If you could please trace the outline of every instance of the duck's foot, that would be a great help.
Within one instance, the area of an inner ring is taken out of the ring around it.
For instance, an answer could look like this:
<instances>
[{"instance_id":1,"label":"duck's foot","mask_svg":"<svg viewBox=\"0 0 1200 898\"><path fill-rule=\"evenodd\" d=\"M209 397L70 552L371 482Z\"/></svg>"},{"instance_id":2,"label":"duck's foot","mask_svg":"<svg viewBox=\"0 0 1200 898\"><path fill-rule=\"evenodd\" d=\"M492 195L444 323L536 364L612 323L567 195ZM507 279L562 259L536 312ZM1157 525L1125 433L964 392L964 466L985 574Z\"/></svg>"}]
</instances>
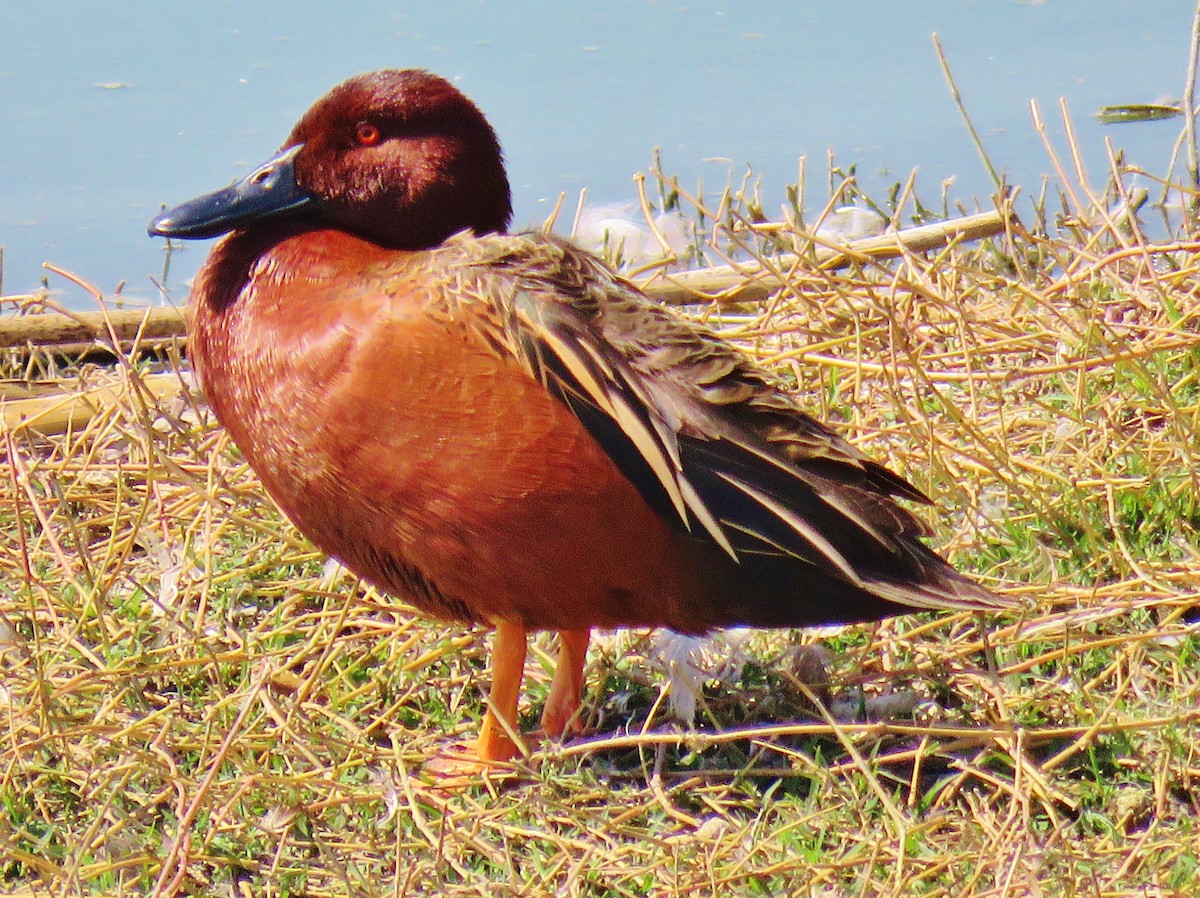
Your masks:
<instances>
[{"instance_id":1,"label":"duck's foot","mask_svg":"<svg viewBox=\"0 0 1200 898\"><path fill-rule=\"evenodd\" d=\"M537 750L545 740L557 741L581 731L583 725L579 715L583 679L582 674L589 638L588 630L560 632L560 656L542 718L542 731L521 735L516 730L518 696L526 652L526 633L521 625L509 622L498 622L493 653L493 685L478 740L449 744L423 765L422 771L443 788L457 788L515 776L517 772L514 762Z\"/></svg>"},{"instance_id":2,"label":"duck's foot","mask_svg":"<svg viewBox=\"0 0 1200 898\"><path fill-rule=\"evenodd\" d=\"M521 737L525 752L517 748L507 737L499 747L494 740L485 739L486 733L480 739L447 743L439 747L438 752L424 762L420 770L437 787L450 790L513 779L521 774L517 764L524 753L537 750L540 740L539 733Z\"/></svg>"},{"instance_id":3,"label":"duck's foot","mask_svg":"<svg viewBox=\"0 0 1200 898\"><path fill-rule=\"evenodd\" d=\"M583 672L590 635L590 630L560 631L559 657L541 719L542 732L550 738L563 740L582 731L584 723L580 715L583 685Z\"/></svg>"}]
</instances>

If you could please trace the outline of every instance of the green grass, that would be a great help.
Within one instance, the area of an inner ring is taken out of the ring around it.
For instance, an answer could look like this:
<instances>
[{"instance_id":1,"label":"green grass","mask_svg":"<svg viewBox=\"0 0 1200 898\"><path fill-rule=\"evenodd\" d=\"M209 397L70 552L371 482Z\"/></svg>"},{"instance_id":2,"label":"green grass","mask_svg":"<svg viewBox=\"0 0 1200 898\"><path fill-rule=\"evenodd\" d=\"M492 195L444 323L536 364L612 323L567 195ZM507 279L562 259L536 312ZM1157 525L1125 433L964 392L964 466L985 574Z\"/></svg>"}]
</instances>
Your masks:
<instances>
[{"instance_id":1,"label":"green grass","mask_svg":"<svg viewBox=\"0 0 1200 898\"><path fill-rule=\"evenodd\" d=\"M1114 230L1076 208L1081 226L1058 233L1044 220L977 243L834 271L798 270L776 302L694 310L732 333L867 452L902 472L937 500L925 514L955 565L1027 601L1026 611L992 619L927 614L819 633L760 633L727 650L738 662L702 687L694 730L670 718L667 681L643 633L599 638L588 667L587 738L535 754L517 776L447 793L423 771L449 740L470 738L484 707L489 637L421 620L399 602L324 571L323 561L276 511L196 396L143 406L130 391L78 432L46 439L1 432L0 521L0 890L39 894L500 895L1018 895L1040 891L1093 896L1189 893L1200 873L1200 633L1195 622L1200 568L1200 243L1158 252L1147 235ZM765 205L747 181L718 209L668 183L661 194L694 216L699 233L720 238L694 250L713 264L734 237L759 255L803 244L801 231L747 224ZM532 727L548 688L553 640L539 636L529 662L523 726ZM899 189L879 207L903 221L928 215ZM11 356L12 375L28 378L38 364ZM66 389L78 371L53 370Z\"/></svg>"}]
</instances>

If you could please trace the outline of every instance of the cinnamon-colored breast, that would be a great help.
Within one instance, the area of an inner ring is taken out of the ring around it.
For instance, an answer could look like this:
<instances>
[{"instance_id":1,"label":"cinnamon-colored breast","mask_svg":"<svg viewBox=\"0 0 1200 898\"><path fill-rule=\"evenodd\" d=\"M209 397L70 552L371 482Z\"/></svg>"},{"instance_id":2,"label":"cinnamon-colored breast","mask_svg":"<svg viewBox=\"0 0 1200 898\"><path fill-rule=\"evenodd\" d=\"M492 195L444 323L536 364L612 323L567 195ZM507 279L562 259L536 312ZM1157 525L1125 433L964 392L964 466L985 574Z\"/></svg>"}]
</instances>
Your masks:
<instances>
[{"instance_id":1,"label":"cinnamon-colored breast","mask_svg":"<svg viewBox=\"0 0 1200 898\"><path fill-rule=\"evenodd\" d=\"M398 254L335 231L308 231L281 240L254 264L248 281L232 299L222 281L244 264L235 241L218 247L196 286L195 360L211 405L279 505L317 545L366 579L437 616L480 622L516 621L532 628L577 629L599 625L670 625L682 630L696 629L695 615L684 608L700 592L693 550L648 504L576 417L512 358L496 352L470 320L481 309L448 306L438 288L446 277L428 253Z\"/></svg>"}]
</instances>

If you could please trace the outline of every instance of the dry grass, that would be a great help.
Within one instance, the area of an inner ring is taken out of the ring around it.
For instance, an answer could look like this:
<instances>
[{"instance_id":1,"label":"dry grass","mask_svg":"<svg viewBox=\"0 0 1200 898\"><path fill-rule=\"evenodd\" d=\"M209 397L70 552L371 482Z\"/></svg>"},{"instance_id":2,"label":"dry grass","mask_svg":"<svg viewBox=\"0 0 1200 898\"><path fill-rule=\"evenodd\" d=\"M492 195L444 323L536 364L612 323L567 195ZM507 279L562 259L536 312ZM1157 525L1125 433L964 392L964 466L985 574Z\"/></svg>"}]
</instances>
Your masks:
<instances>
[{"instance_id":1,"label":"dry grass","mask_svg":"<svg viewBox=\"0 0 1200 898\"><path fill-rule=\"evenodd\" d=\"M473 733L486 677L488 637L429 623L333 571L281 517L191 387L185 366L168 362L185 389L161 399L139 388L142 364L103 370L54 369L49 358L8 357L13 376L117 385L90 423L52 439L18 428L0 434L0 717L0 883L31 894L382 895L1077 895L1192 894L1200 874L1200 635L1196 622L1200 546L1200 242L1152 243L1133 220L1112 221L1076 177L1053 221L1047 213L992 240L833 272L798 266L763 308L714 307L705 314L795 384L815 411L937 498L929 516L949 557L996 587L1028 597L1028 612L996 620L921 615L826 635L828 690L867 709L881 693L908 697L903 720L850 723L813 709L791 663L813 634L756 634L732 677L706 686L697 731L670 722L663 700L665 682L639 633L607 640L589 665L591 738L534 756L516 778L444 793L420 769L447 739ZM704 251L713 263L736 242L768 263L777 250L809 251L799 227L751 227L753 191L733 189L711 210L682 201L713 240ZM535 707L548 688L547 657L535 651L529 670Z\"/></svg>"}]
</instances>

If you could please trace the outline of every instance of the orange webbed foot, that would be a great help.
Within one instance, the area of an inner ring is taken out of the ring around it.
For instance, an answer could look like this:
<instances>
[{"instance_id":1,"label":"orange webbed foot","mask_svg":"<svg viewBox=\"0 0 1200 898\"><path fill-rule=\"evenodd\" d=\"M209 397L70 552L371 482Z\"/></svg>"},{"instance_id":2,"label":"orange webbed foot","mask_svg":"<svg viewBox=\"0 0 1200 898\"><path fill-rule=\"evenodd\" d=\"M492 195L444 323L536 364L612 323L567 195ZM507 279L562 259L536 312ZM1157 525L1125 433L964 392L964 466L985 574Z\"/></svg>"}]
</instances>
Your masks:
<instances>
[{"instance_id":1,"label":"orange webbed foot","mask_svg":"<svg viewBox=\"0 0 1200 898\"><path fill-rule=\"evenodd\" d=\"M483 777L513 772L510 762L528 753L516 728L518 702L527 645L526 631L519 624L501 621L497 626L492 661L493 679L488 708L481 726L479 738L471 743L455 743L423 766L424 772L431 775L439 785L448 788L478 783Z\"/></svg>"},{"instance_id":2,"label":"orange webbed foot","mask_svg":"<svg viewBox=\"0 0 1200 898\"><path fill-rule=\"evenodd\" d=\"M517 776L519 770L511 762L521 756L520 750L506 758L486 757L480 750L480 740L470 740L444 744L437 753L425 761L420 772L437 788L447 790L457 790L492 782L506 780Z\"/></svg>"},{"instance_id":3,"label":"orange webbed foot","mask_svg":"<svg viewBox=\"0 0 1200 898\"><path fill-rule=\"evenodd\" d=\"M543 738L557 740L584 729L579 713L582 701L583 672L590 635L588 630L560 631L559 658L542 716L542 727L539 733L520 735L516 729L518 699L526 650L526 632L520 625L503 622L498 624L493 652L493 680L488 709L482 722L479 738L472 742L453 743L423 765L422 770L441 788L460 788L515 775L516 769L512 762L529 755Z\"/></svg>"}]
</instances>

